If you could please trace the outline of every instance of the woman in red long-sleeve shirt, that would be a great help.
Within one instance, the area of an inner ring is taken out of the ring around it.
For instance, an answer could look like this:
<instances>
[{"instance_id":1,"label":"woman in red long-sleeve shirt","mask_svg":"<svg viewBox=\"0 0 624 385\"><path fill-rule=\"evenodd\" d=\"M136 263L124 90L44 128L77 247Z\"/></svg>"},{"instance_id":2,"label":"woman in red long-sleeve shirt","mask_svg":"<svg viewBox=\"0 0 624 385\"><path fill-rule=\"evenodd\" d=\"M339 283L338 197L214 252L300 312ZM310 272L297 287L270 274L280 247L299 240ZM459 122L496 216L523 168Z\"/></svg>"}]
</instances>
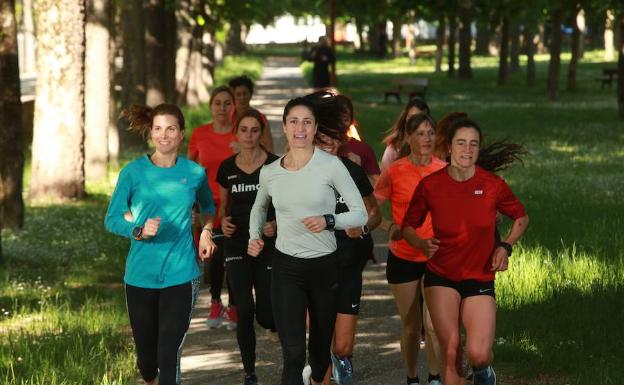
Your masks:
<instances>
[{"instance_id":1,"label":"woman in red long-sleeve shirt","mask_svg":"<svg viewBox=\"0 0 624 385\"><path fill-rule=\"evenodd\" d=\"M425 296L441 347L443 363L443 381L445 385L460 385L464 380L460 373L461 356L460 319L466 331L466 353L474 373L474 383L478 385L496 385L496 377L491 366L496 312L494 282L496 272L507 270L513 244L520 238L526 229L529 220L523 205L514 195L504 180L477 165L482 137L481 130L474 121L466 118L454 121L448 129L448 141L451 161L449 166L424 178L414 193L403 221L402 235L410 244L422 250L429 258L424 278ZM497 211L515 220L504 242L497 242L494 236ZM427 213L431 214L434 236L426 239L419 238L415 231L425 220Z\"/></svg>"}]
</instances>

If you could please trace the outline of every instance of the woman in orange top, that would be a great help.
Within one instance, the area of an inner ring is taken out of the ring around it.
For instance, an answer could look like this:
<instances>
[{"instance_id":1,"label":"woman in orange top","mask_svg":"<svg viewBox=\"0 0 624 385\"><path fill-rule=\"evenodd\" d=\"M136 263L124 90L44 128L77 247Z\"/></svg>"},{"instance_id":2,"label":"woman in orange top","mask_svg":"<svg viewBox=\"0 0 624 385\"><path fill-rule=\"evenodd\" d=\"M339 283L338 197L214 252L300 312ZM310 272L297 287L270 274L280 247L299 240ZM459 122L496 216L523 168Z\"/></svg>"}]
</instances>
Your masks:
<instances>
[{"instance_id":1,"label":"woman in orange top","mask_svg":"<svg viewBox=\"0 0 624 385\"><path fill-rule=\"evenodd\" d=\"M389 285L395 299L402 324L401 351L407 374L407 384L419 384L417 373L417 360L420 347L420 335L424 311L425 315L426 343L429 366L429 384L441 385L437 361L437 340L426 307L421 310L421 281L427 262L425 254L420 250L414 248L401 238L400 231L404 216L416 187L425 176L445 167L446 163L433 156L435 137L435 123L428 114L417 114L407 120L403 136L410 149L410 154L389 165L382 173L375 187L375 195L380 203L386 200L390 201L392 212L392 222L386 227L390 236L386 273ZM420 235L432 234L431 221L429 217L417 231Z\"/></svg>"},{"instance_id":2,"label":"woman in orange top","mask_svg":"<svg viewBox=\"0 0 624 385\"><path fill-rule=\"evenodd\" d=\"M213 121L205 125L195 128L191 135L189 143L189 158L205 168L209 185L212 191L216 207L219 207L219 185L216 178L219 167L222 161L232 156L237 148L235 136L233 132L230 116L234 102L234 96L232 90L226 86L220 86L213 90L209 103ZM226 310L221 303L221 295L222 283L225 276L223 246L222 238L215 239L218 249L209 261L212 303L207 322L209 327L215 328L220 326L226 312L229 320L228 329L236 328L237 314L231 295L229 295L230 304ZM217 217L215 218L214 228L220 227Z\"/></svg>"}]
</instances>

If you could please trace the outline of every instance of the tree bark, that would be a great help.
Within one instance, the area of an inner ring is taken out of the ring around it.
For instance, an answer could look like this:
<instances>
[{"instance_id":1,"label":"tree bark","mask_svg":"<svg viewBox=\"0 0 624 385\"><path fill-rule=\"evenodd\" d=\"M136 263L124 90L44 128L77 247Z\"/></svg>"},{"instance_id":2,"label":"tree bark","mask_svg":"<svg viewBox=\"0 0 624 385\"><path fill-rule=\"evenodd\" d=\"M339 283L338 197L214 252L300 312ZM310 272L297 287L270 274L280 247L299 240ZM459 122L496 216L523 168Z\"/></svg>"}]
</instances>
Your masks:
<instances>
[{"instance_id":1,"label":"tree bark","mask_svg":"<svg viewBox=\"0 0 624 385\"><path fill-rule=\"evenodd\" d=\"M619 39L618 54L618 66L617 87L618 109L620 118L624 119L624 39ZM621 31L624 31L624 12L621 12L618 17L618 21Z\"/></svg>"},{"instance_id":2,"label":"tree bark","mask_svg":"<svg viewBox=\"0 0 624 385\"><path fill-rule=\"evenodd\" d=\"M548 70L547 88L548 92L548 97L550 101L554 101L558 100L559 92L560 60L562 40L561 24L563 12L561 8L555 8L551 10L552 34L550 46L550 58Z\"/></svg>"},{"instance_id":3,"label":"tree bark","mask_svg":"<svg viewBox=\"0 0 624 385\"><path fill-rule=\"evenodd\" d=\"M242 25L240 21L236 20L231 20L233 21L229 21L230 27L228 31L227 40L226 47L227 45L227 53L235 55L240 55L243 51L243 47L244 43L241 39L242 31Z\"/></svg>"},{"instance_id":4,"label":"tree bark","mask_svg":"<svg viewBox=\"0 0 624 385\"><path fill-rule=\"evenodd\" d=\"M611 61L615 59L614 44L615 16L612 10L607 10L606 15L605 23L604 40L604 45L605 55L604 57L606 61Z\"/></svg>"},{"instance_id":5,"label":"tree bark","mask_svg":"<svg viewBox=\"0 0 624 385\"><path fill-rule=\"evenodd\" d=\"M146 104L153 107L165 102L165 63L167 60L165 48L166 43L165 12L165 0L147 0L145 8L145 51L146 57L145 61L146 65L145 69L146 91Z\"/></svg>"},{"instance_id":6,"label":"tree bark","mask_svg":"<svg viewBox=\"0 0 624 385\"><path fill-rule=\"evenodd\" d=\"M17 28L15 16L15 5L14 0L8 0L0 3L0 222L0 231L3 227L15 229L19 229L23 226L24 210L24 205L22 197L22 184L24 160L24 152L20 82L17 41Z\"/></svg>"},{"instance_id":7,"label":"tree bark","mask_svg":"<svg viewBox=\"0 0 624 385\"><path fill-rule=\"evenodd\" d=\"M85 157L85 177L87 182L97 182L106 178L108 171L108 147L102 143L108 143L110 90L110 75L109 56L110 42L109 27L110 21L109 0L88 0L87 5L85 72L85 141L84 145Z\"/></svg>"},{"instance_id":8,"label":"tree bark","mask_svg":"<svg viewBox=\"0 0 624 385\"><path fill-rule=\"evenodd\" d=\"M109 66L109 108L108 143L108 157L109 165L114 168L118 167L120 146L119 128L117 125L119 114L117 103L118 92L115 85L121 84L121 71L118 71L115 62L115 57L122 56L122 45L118 31L120 30L120 7L115 0L109 3L109 56L108 60Z\"/></svg>"},{"instance_id":9,"label":"tree bark","mask_svg":"<svg viewBox=\"0 0 624 385\"><path fill-rule=\"evenodd\" d=\"M32 0L22 0L22 30L24 41L24 52L22 52L23 62L23 68L20 66L20 72L26 74L34 74L36 70L35 48L36 46L35 37L35 33L32 10Z\"/></svg>"},{"instance_id":10,"label":"tree bark","mask_svg":"<svg viewBox=\"0 0 624 385\"><path fill-rule=\"evenodd\" d=\"M394 58L400 57L402 52L401 45L402 41L401 32L402 18L399 16L392 20L393 27L392 38L392 53Z\"/></svg>"},{"instance_id":11,"label":"tree bark","mask_svg":"<svg viewBox=\"0 0 624 385\"><path fill-rule=\"evenodd\" d=\"M527 23L525 27L524 34L524 38L526 46L527 62L527 76L526 81L528 86L534 86L536 83L536 69L534 57L536 49L536 43L537 39L536 32L536 28L535 24L531 23Z\"/></svg>"},{"instance_id":12,"label":"tree bark","mask_svg":"<svg viewBox=\"0 0 624 385\"><path fill-rule=\"evenodd\" d=\"M477 24L476 38L474 55L489 56L489 48L491 33L489 26L489 21L478 21Z\"/></svg>"},{"instance_id":13,"label":"tree bark","mask_svg":"<svg viewBox=\"0 0 624 385\"><path fill-rule=\"evenodd\" d=\"M177 29L177 25L175 11L172 6L165 6L165 44L164 79L165 101L168 103L175 103L177 99L176 86L176 54L178 46Z\"/></svg>"},{"instance_id":14,"label":"tree bark","mask_svg":"<svg viewBox=\"0 0 624 385\"><path fill-rule=\"evenodd\" d=\"M456 37L457 25L456 14L454 10L450 11L448 15L449 22L449 26L448 49L448 76L451 78L455 76L455 53Z\"/></svg>"},{"instance_id":15,"label":"tree bark","mask_svg":"<svg viewBox=\"0 0 624 385\"><path fill-rule=\"evenodd\" d=\"M520 24L515 16L514 18L510 18L510 32L509 69L510 73L518 72L520 69L520 59L519 61L520 53Z\"/></svg>"},{"instance_id":16,"label":"tree bark","mask_svg":"<svg viewBox=\"0 0 624 385\"><path fill-rule=\"evenodd\" d=\"M363 30L364 26L360 20L361 19L355 18L356 33L358 37L359 42L359 46L358 46L357 42L355 47L357 52L365 52L366 50L366 43L363 34Z\"/></svg>"},{"instance_id":17,"label":"tree bark","mask_svg":"<svg viewBox=\"0 0 624 385\"><path fill-rule=\"evenodd\" d=\"M122 108L126 108L133 104L143 105L146 103L145 52L145 31L143 5L142 0L123 0L121 7L122 38L123 50ZM145 144L142 138L121 128L119 130L120 148L124 151L130 148L144 148Z\"/></svg>"},{"instance_id":18,"label":"tree bark","mask_svg":"<svg viewBox=\"0 0 624 385\"><path fill-rule=\"evenodd\" d=\"M567 80L567 90L572 91L576 90L576 81L577 65L579 61L581 53L580 41L581 39L581 32L577 22L577 16L580 10L580 5L574 4L574 7L571 18L570 23L573 29L572 39L571 44L571 57L568 69Z\"/></svg>"},{"instance_id":19,"label":"tree bark","mask_svg":"<svg viewBox=\"0 0 624 385\"><path fill-rule=\"evenodd\" d=\"M500 86L506 84L508 77L508 62L509 46L509 42L510 20L508 15L504 15L502 20L501 33L501 38L499 56L499 67L497 83Z\"/></svg>"},{"instance_id":20,"label":"tree bark","mask_svg":"<svg viewBox=\"0 0 624 385\"><path fill-rule=\"evenodd\" d=\"M84 195L84 85L85 7L84 0L36 0L35 5L37 32L37 68L36 103L34 117L34 131L32 149L32 165L29 196L34 200L50 200L59 201L67 199L80 198Z\"/></svg>"},{"instance_id":21,"label":"tree bark","mask_svg":"<svg viewBox=\"0 0 624 385\"><path fill-rule=\"evenodd\" d=\"M459 19L460 19L459 40L459 66L458 75L459 79L471 79L473 76L471 66L471 45L472 39L470 30L471 26L470 3L464 5L467 7L461 9Z\"/></svg>"},{"instance_id":22,"label":"tree bark","mask_svg":"<svg viewBox=\"0 0 624 385\"><path fill-rule=\"evenodd\" d=\"M436 30L436 42L435 65L435 72L439 74L442 70L443 53L444 49L446 29L446 18L444 12L440 12L438 19L438 24Z\"/></svg>"}]
</instances>

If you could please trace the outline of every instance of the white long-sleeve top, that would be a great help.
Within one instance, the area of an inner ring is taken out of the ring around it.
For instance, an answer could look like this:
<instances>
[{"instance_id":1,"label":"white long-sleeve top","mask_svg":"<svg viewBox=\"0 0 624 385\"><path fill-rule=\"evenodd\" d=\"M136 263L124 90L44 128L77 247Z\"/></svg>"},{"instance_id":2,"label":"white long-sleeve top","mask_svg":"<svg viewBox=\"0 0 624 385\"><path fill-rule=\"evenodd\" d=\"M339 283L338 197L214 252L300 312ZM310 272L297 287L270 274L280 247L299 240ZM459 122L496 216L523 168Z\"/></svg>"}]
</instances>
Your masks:
<instances>
[{"instance_id":1,"label":"white long-sleeve top","mask_svg":"<svg viewBox=\"0 0 624 385\"><path fill-rule=\"evenodd\" d=\"M335 229L344 229L362 226L367 223L368 217L361 195L346 168L337 157L315 148L313 156L304 167L296 171L287 170L281 165L283 157L261 168L259 181L260 185L250 217L250 239L260 239L269 203L272 202L276 212L277 230L276 248L283 253L300 258L314 258L329 254L336 250L336 240L332 230L324 230L318 233L311 233L301 221L306 217L330 214L335 215ZM350 211L340 214L335 214L336 190L344 200Z\"/></svg>"}]
</instances>

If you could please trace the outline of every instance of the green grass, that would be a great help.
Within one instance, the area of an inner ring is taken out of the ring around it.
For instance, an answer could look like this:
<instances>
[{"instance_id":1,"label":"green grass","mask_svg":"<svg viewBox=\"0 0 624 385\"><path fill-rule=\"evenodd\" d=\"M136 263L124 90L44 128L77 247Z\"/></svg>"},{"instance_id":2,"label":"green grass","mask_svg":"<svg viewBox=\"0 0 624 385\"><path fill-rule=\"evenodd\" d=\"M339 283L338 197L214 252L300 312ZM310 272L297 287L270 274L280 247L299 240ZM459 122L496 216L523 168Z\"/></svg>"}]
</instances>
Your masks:
<instances>
[{"instance_id":1,"label":"green grass","mask_svg":"<svg viewBox=\"0 0 624 385\"><path fill-rule=\"evenodd\" d=\"M380 140L399 114L403 106L392 102L383 105L383 92L393 78L409 76L428 77L431 84L426 97L436 118L450 111L466 111L480 124L486 135L486 141L505 138L525 145L529 151L524 166L513 167L503 175L526 206L531 220L530 227L513 257L509 272L500 275L497 285L498 321L495 365L506 375L532 378L542 375L552 376L552 384L619 383L624 374L621 362L624 352L621 342L624 338L622 301L624 290L624 240L620 230L624 225L624 149L624 121L618 120L615 89L601 89L597 80L603 67L614 67L616 63L603 63L601 51L588 52L578 68L576 92L565 91L568 54L562 55L562 67L560 101L553 103L547 101L545 85L548 55L537 56L537 86L526 87L524 71L511 74L508 85L496 87L497 58L473 57L474 80L449 79L445 73L434 74L433 59L419 59L417 65L410 65L406 59L378 60L341 51L338 61L338 84L340 91L352 97L364 138L372 144L379 158L383 151ZM301 65L306 75L311 70L308 62Z\"/></svg>"},{"instance_id":2,"label":"green grass","mask_svg":"<svg viewBox=\"0 0 624 385\"><path fill-rule=\"evenodd\" d=\"M132 338L128 323L122 283L124 266L129 242L103 230L103 220L109 197L114 186L112 181L87 185L89 197L82 201L56 205L37 205L27 204L24 229L19 233L2 231L3 252L6 262L0 269L0 383L11 385L64 385L77 384L119 385L136 383L137 377ZM225 58L223 65L216 69L216 83L222 84L234 76L244 72L254 79L260 77L263 59L253 56ZM191 127L207 122L210 117L201 109L185 109ZM138 153L122 153L121 166L136 157ZM25 172L26 188L29 180L30 164L28 156ZM114 181L118 172L110 169L109 180Z\"/></svg>"}]
</instances>

